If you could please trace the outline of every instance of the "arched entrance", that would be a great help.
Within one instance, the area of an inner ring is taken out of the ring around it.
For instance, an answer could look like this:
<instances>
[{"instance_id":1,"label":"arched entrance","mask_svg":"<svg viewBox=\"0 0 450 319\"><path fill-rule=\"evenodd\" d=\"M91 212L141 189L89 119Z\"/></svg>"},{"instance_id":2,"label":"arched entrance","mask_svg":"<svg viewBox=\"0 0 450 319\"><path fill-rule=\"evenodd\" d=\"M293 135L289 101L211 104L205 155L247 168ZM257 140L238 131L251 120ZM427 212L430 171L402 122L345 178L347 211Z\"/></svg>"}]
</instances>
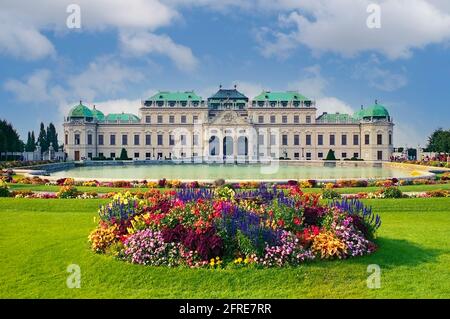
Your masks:
<instances>
[{"instance_id":1,"label":"arched entrance","mask_svg":"<svg viewBox=\"0 0 450 319\"><path fill-rule=\"evenodd\" d=\"M224 157L227 156L233 156L234 151L233 146L233 138L229 136L227 136L223 138L223 153Z\"/></svg>"},{"instance_id":2,"label":"arched entrance","mask_svg":"<svg viewBox=\"0 0 450 319\"><path fill-rule=\"evenodd\" d=\"M245 136L240 136L238 139L238 156L248 156L248 138Z\"/></svg>"},{"instance_id":3,"label":"arched entrance","mask_svg":"<svg viewBox=\"0 0 450 319\"><path fill-rule=\"evenodd\" d=\"M209 140L209 155L211 156L215 156L219 155L219 138L216 136L211 136Z\"/></svg>"}]
</instances>

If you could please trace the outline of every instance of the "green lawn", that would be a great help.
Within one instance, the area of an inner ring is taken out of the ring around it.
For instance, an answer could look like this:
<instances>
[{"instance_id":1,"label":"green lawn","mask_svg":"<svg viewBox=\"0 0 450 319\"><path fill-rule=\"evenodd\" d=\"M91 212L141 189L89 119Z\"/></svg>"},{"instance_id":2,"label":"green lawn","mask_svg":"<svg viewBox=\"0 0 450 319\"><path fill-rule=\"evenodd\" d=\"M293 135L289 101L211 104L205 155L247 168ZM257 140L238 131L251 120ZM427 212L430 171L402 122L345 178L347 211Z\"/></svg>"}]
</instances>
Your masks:
<instances>
[{"instance_id":1,"label":"green lawn","mask_svg":"<svg viewBox=\"0 0 450 319\"><path fill-rule=\"evenodd\" d=\"M47 185L14 184L9 184L10 190L29 190L34 191L53 192L57 192L60 188L59 186ZM401 186L400 189L405 192L417 192L435 190L450 190L450 183L445 184L425 185L417 185ZM92 192L103 193L123 191L146 191L150 189L146 188L124 188L102 187L88 187L78 186L77 189L84 192ZM374 192L380 189L380 187L354 187L350 188L340 188L334 189L338 192L344 194L350 194L362 192ZM301 189L305 192L321 192L321 188L313 188L307 189Z\"/></svg>"},{"instance_id":2,"label":"green lawn","mask_svg":"<svg viewBox=\"0 0 450 319\"><path fill-rule=\"evenodd\" d=\"M450 198L386 200L367 200L382 217L383 223L379 235L380 250L373 255L342 261L322 262L312 262L297 268L252 270L248 269L232 270L184 269L155 268L129 264L109 257L91 253L86 237L96 224L94 220L97 208L104 200L65 200L11 199L0 199L0 298L226 298L323 298L327 297L346 298L450 298ZM382 272L381 289L370 289L366 288L367 268L368 264L379 264ZM67 266L74 263L81 267L81 289L66 288Z\"/></svg>"}]
</instances>

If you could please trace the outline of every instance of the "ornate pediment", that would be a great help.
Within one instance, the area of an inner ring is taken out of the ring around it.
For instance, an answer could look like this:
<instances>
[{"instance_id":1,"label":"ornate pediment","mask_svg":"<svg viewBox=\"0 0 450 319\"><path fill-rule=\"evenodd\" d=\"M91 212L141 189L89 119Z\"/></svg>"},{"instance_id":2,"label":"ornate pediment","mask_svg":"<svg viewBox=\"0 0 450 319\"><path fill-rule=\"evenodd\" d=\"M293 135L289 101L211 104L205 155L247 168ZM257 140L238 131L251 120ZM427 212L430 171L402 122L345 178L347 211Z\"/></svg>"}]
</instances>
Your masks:
<instances>
[{"instance_id":1,"label":"ornate pediment","mask_svg":"<svg viewBox=\"0 0 450 319\"><path fill-rule=\"evenodd\" d=\"M236 112L232 110L228 110L230 111L224 111L218 114L210 123L210 125L237 125L246 126L250 125L245 118L241 116Z\"/></svg>"}]
</instances>

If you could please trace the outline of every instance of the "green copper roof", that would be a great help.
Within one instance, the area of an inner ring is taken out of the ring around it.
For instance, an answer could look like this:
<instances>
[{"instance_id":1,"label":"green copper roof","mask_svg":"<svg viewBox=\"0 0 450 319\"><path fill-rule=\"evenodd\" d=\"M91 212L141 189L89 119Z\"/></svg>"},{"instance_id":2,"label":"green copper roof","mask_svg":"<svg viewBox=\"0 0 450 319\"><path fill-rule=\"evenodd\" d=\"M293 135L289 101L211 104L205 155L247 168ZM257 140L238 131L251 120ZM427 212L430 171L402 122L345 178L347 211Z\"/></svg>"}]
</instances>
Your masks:
<instances>
[{"instance_id":1,"label":"green copper roof","mask_svg":"<svg viewBox=\"0 0 450 319\"><path fill-rule=\"evenodd\" d=\"M364 115L364 116L375 117L389 117L389 113L386 107L380 104L374 104L374 105L367 109Z\"/></svg>"},{"instance_id":2,"label":"green copper roof","mask_svg":"<svg viewBox=\"0 0 450 319\"><path fill-rule=\"evenodd\" d=\"M357 123L358 121L357 119L348 114L334 113L328 114L330 113L324 113L318 117L316 122L323 123Z\"/></svg>"},{"instance_id":3,"label":"green copper roof","mask_svg":"<svg viewBox=\"0 0 450 319\"><path fill-rule=\"evenodd\" d=\"M97 109L96 110L95 104L92 111L92 112L95 119L100 120L98 121L102 121L106 118L105 117L104 113Z\"/></svg>"},{"instance_id":4,"label":"green copper roof","mask_svg":"<svg viewBox=\"0 0 450 319\"><path fill-rule=\"evenodd\" d=\"M152 96L147 100L156 101L196 101L200 102L201 101L201 97L197 95L194 91L177 92L173 92L161 91Z\"/></svg>"},{"instance_id":5,"label":"green copper roof","mask_svg":"<svg viewBox=\"0 0 450 319\"><path fill-rule=\"evenodd\" d=\"M247 97L236 89L224 89L220 88L215 94L208 98L208 101L215 100L229 100L227 99L234 100L243 100L248 101L248 97Z\"/></svg>"},{"instance_id":6,"label":"green copper roof","mask_svg":"<svg viewBox=\"0 0 450 319\"><path fill-rule=\"evenodd\" d=\"M80 100L80 104L73 107L70 111L68 116L72 118L90 118L94 117L94 116L92 112L87 106L83 105L81 101Z\"/></svg>"},{"instance_id":7,"label":"green copper roof","mask_svg":"<svg viewBox=\"0 0 450 319\"><path fill-rule=\"evenodd\" d=\"M128 113L111 113L113 114L109 114L105 117L105 121L108 122L123 122L130 123L128 122L136 123L140 122L140 118L135 115Z\"/></svg>"},{"instance_id":8,"label":"green copper roof","mask_svg":"<svg viewBox=\"0 0 450 319\"><path fill-rule=\"evenodd\" d=\"M380 104L377 104L377 103L366 109L362 109L357 112L353 115L353 117L360 120L360 119L374 117L388 117L390 116L388 111L386 107Z\"/></svg>"},{"instance_id":9,"label":"green copper roof","mask_svg":"<svg viewBox=\"0 0 450 319\"><path fill-rule=\"evenodd\" d=\"M296 91L278 92L263 91L262 93L257 96L252 100L257 101L267 101L265 100L272 101L309 101L311 100Z\"/></svg>"}]
</instances>

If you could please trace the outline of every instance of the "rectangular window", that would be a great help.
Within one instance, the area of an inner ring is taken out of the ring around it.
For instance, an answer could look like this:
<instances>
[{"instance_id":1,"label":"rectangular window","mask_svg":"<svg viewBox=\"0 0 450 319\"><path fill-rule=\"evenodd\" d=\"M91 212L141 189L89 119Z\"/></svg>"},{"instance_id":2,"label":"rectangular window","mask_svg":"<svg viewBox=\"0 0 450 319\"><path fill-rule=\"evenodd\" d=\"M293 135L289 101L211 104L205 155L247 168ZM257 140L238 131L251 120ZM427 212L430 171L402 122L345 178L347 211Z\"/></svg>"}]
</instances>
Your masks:
<instances>
[{"instance_id":1,"label":"rectangular window","mask_svg":"<svg viewBox=\"0 0 450 319\"><path fill-rule=\"evenodd\" d=\"M105 157L104 156L104 153L100 152L99 154L98 152L98 157L101 158Z\"/></svg>"},{"instance_id":2,"label":"rectangular window","mask_svg":"<svg viewBox=\"0 0 450 319\"><path fill-rule=\"evenodd\" d=\"M87 139L87 143L88 145L92 145L92 134L88 134Z\"/></svg>"},{"instance_id":3,"label":"rectangular window","mask_svg":"<svg viewBox=\"0 0 450 319\"><path fill-rule=\"evenodd\" d=\"M335 136L336 135L332 134L330 136L330 140L329 143L330 141L329 145L335 145Z\"/></svg>"},{"instance_id":4,"label":"rectangular window","mask_svg":"<svg viewBox=\"0 0 450 319\"><path fill-rule=\"evenodd\" d=\"M145 139L145 144L147 145L151 145L151 134L146 134Z\"/></svg>"},{"instance_id":5,"label":"rectangular window","mask_svg":"<svg viewBox=\"0 0 450 319\"><path fill-rule=\"evenodd\" d=\"M163 116L162 115L158 115L157 118L157 120L158 124L162 124L163 122Z\"/></svg>"},{"instance_id":6,"label":"rectangular window","mask_svg":"<svg viewBox=\"0 0 450 319\"><path fill-rule=\"evenodd\" d=\"M353 145L359 145L359 135L355 135L357 134L353 135Z\"/></svg>"},{"instance_id":7,"label":"rectangular window","mask_svg":"<svg viewBox=\"0 0 450 319\"><path fill-rule=\"evenodd\" d=\"M264 145L264 135L258 135L258 145Z\"/></svg>"},{"instance_id":8,"label":"rectangular window","mask_svg":"<svg viewBox=\"0 0 450 319\"><path fill-rule=\"evenodd\" d=\"M198 146L199 144L199 135L195 134L193 136L193 144L194 146Z\"/></svg>"},{"instance_id":9,"label":"rectangular window","mask_svg":"<svg viewBox=\"0 0 450 319\"><path fill-rule=\"evenodd\" d=\"M182 145L186 145L186 135L180 135L181 146Z\"/></svg>"},{"instance_id":10,"label":"rectangular window","mask_svg":"<svg viewBox=\"0 0 450 319\"><path fill-rule=\"evenodd\" d=\"M110 153L110 158L114 159L116 156L114 152Z\"/></svg>"},{"instance_id":11,"label":"rectangular window","mask_svg":"<svg viewBox=\"0 0 450 319\"><path fill-rule=\"evenodd\" d=\"M287 146L288 144L288 136L286 135L282 135L282 145Z\"/></svg>"},{"instance_id":12,"label":"rectangular window","mask_svg":"<svg viewBox=\"0 0 450 319\"><path fill-rule=\"evenodd\" d=\"M169 135L169 144L170 146L175 145L175 140L174 135Z\"/></svg>"},{"instance_id":13,"label":"rectangular window","mask_svg":"<svg viewBox=\"0 0 450 319\"><path fill-rule=\"evenodd\" d=\"M151 157L151 153L146 153L145 155L146 159L150 159Z\"/></svg>"},{"instance_id":14,"label":"rectangular window","mask_svg":"<svg viewBox=\"0 0 450 319\"><path fill-rule=\"evenodd\" d=\"M115 145L116 143L116 137L113 133L111 136L110 134L110 145Z\"/></svg>"},{"instance_id":15,"label":"rectangular window","mask_svg":"<svg viewBox=\"0 0 450 319\"><path fill-rule=\"evenodd\" d=\"M342 135L341 138L341 145L347 145L347 135Z\"/></svg>"},{"instance_id":16,"label":"rectangular window","mask_svg":"<svg viewBox=\"0 0 450 319\"><path fill-rule=\"evenodd\" d=\"M124 134L122 136L122 145L127 145L128 143L128 136Z\"/></svg>"},{"instance_id":17,"label":"rectangular window","mask_svg":"<svg viewBox=\"0 0 450 319\"><path fill-rule=\"evenodd\" d=\"M270 136L270 145L277 145L276 139L276 135L272 134Z\"/></svg>"},{"instance_id":18,"label":"rectangular window","mask_svg":"<svg viewBox=\"0 0 450 319\"><path fill-rule=\"evenodd\" d=\"M323 136L324 135L320 134L318 136L318 145L323 145Z\"/></svg>"},{"instance_id":19,"label":"rectangular window","mask_svg":"<svg viewBox=\"0 0 450 319\"><path fill-rule=\"evenodd\" d=\"M98 144L100 145L104 145L104 135L98 135Z\"/></svg>"},{"instance_id":20,"label":"rectangular window","mask_svg":"<svg viewBox=\"0 0 450 319\"><path fill-rule=\"evenodd\" d=\"M169 122L170 124L174 124L175 122L175 116L174 115L170 115L169 118Z\"/></svg>"},{"instance_id":21,"label":"rectangular window","mask_svg":"<svg viewBox=\"0 0 450 319\"><path fill-rule=\"evenodd\" d=\"M294 115L294 124L298 124L299 122L299 116L298 115Z\"/></svg>"},{"instance_id":22,"label":"rectangular window","mask_svg":"<svg viewBox=\"0 0 450 319\"><path fill-rule=\"evenodd\" d=\"M370 135L369 134L365 134L365 145L369 145L370 143Z\"/></svg>"},{"instance_id":23,"label":"rectangular window","mask_svg":"<svg viewBox=\"0 0 450 319\"><path fill-rule=\"evenodd\" d=\"M134 145L139 145L140 143L140 135L135 134L134 137Z\"/></svg>"},{"instance_id":24,"label":"rectangular window","mask_svg":"<svg viewBox=\"0 0 450 319\"><path fill-rule=\"evenodd\" d=\"M323 158L323 153L321 152L318 153L318 158Z\"/></svg>"},{"instance_id":25,"label":"rectangular window","mask_svg":"<svg viewBox=\"0 0 450 319\"><path fill-rule=\"evenodd\" d=\"M283 124L287 124L288 120L288 117L285 115L283 115L282 118L282 122Z\"/></svg>"},{"instance_id":26,"label":"rectangular window","mask_svg":"<svg viewBox=\"0 0 450 319\"><path fill-rule=\"evenodd\" d=\"M270 120L271 124L275 124L276 122L276 116L275 115L271 115L270 118Z\"/></svg>"},{"instance_id":27,"label":"rectangular window","mask_svg":"<svg viewBox=\"0 0 450 319\"><path fill-rule=\"evenodd\" d=\"M311 135L307 134L309 135L306 135L306 145L311 145Z\"/></svg>"},{"instance_id":28,"label":"rectangular window","mask_svg":"<svg viewBox=\"0 0 450 319\"><path fill-rule=\"evenodd\" d=\"M309 116L306 116L306 122L307 124L311 124L311 116L307 115Z\"/></svg>"},{"instance_id":29,"label":"rectangular window","mask_svg":"<svg viewBox=\"0 0 450 319\"><path fill-rule=\"evenodd\" d=\"M163 136L162 134L158 134L157 137L157 142L158 146L162 146L163 144Z\"/></svg>"},{"instance_id":30,"label":"rectangular window","mask_svg":"<svg viewBox=\"0 0 450 319\"><path fill-rule=\"evenodd\" d=\"M88 154L88 158L91 159L92 159L92 154L90 151Z\"/></svg>"},{"instance_id":31,"label":"rectangular window","mask_svg":"<svg viewBox=\"0 0 450 319\"><path fill-rule=\"evenodd\" d=\"M264 124L264 116L260 115L259 117L258 115L258 123L262 124L263 122Z\"/></svg>"},{"instance_id":32,"label":"rectangular window","mask_svg":"<svg viewBox=\"0 0 450 319\"><path fill-rule=\"evenodd\" d=\"M297 133L295 136L294 134L294 145L298 146L299 144L300 146L300 137Z\"/></svg>"},{"instance_id":33,"label":"rectangular window","mask_svg":"<svg viewBox=\"0 0 450 319\"><path fill-rule=\"evenodd\" d=\"M199 116L195 115L193 117L193 121L194 125L196 123L198 123L198 117Z\"/></svg>"},{"instance_id":34,"label":"rectangular window","mask_svg":"<svg viewBox=\"0 0 450 319\"><path fill-rule=\"evenodd\" d=\"M381 160L379 161L383 160L383 152L382 151L378 151L377 154L377 160Z\"/></svg>"},{"instance_id":35,"label":"rectangular window","mask_svg":"<svg viewBox=\"0 0 450 319\"><path fill-rule=\"evenodd\" d=\"M134 153L134 158L138 159L140 156L140 154L138 153Z\"/></svg>"},{"instance_id":36,"label":"rectangular window","mask_svg":"<svg viewBox=\"0 0 450 319\"><path fill-rule=\"evenodd\" d=\"M353 156L355 159L359 158L359 153L354 153Z\"/></svg>"},{"instance_id":37,"label":"rectangular window","mask_svg":"<svg viewBox=\"0 0 450 319\"><path fill-rule=\"evenodd\" d=\"M295 152L294 154L294 158L296 159L300 159L298 158L300 157L298 152Z\"/></svg>"},{"instance_id":38,"label":"rectangular window","mask_svg":"<svg viewBox=\"0 0 450 319\"><path fill-rule=\"evenodd\" d=\"M306 153L306 158L307 160L311 160L311 153L309 152Z\"/></svg>"},{"instance_id":39,"label":"rectangular window","mask_svg":"<svg viewBox=\"0 0 450 319\"><path fill-rule=\"evenodd\" d=\"M80 145L80 134L75 134L74 137L74 144L76 145Z\"/></svg>"},{"instance_id":40,"label":"rectangular window","mask_svg":"<svg viewBox=\"0 0 450 319\"><path fill-rule=\"evenodd\" d=\"M68 134L65 134L65 143L67 146L68 142Z\"/></svg>"},{"instance_id":41,"label":"rectangular window","mask_svg":"<svg viewBox=\"0 0 450 319\"><path fill-rule=\"evenodd\" d=\"M392 145L393 144L392 135L393 134L389 134L389 145Z\"/></svg>"},{"instance_id":42,"label":"rectangular window","mask_svg":"<svg viewBox=\"0 0 450 319\"><path fill-rule=\"evenodd\" d=\"M181 118L181 122L182 124L186 124L186 115L182 115Z\"/></svg>"},{"instance_id":43,"label":"rectangular window","mask_svg":"<svg viewBox=\"0 0 450 319\"><path fill-rule=\"evenodd\" d=\"M346 154L345 152L341 154L341 158L346 159L347 157L347 152Z\"/></svg>"},{"instance_id":44,"label":"rectangular window","mask_svg":"<svg viewBox=\"0 0 450 319\"><path fill-rule=\"evenodd\" d=\"M151 123L151 116L147 115L145 118L145 122L147 123Z\"/></svg>"},{"instance_id":45,"label":"rectangular window","mask_svg":"<svg viewBox=\"0 0 450 319\"><path fill-rule=\"evenodd\" d=\"M378 145L382 145L383 143L383 141L382 134L377 134L377 143Z\"/></svg>"}]
</instances>

